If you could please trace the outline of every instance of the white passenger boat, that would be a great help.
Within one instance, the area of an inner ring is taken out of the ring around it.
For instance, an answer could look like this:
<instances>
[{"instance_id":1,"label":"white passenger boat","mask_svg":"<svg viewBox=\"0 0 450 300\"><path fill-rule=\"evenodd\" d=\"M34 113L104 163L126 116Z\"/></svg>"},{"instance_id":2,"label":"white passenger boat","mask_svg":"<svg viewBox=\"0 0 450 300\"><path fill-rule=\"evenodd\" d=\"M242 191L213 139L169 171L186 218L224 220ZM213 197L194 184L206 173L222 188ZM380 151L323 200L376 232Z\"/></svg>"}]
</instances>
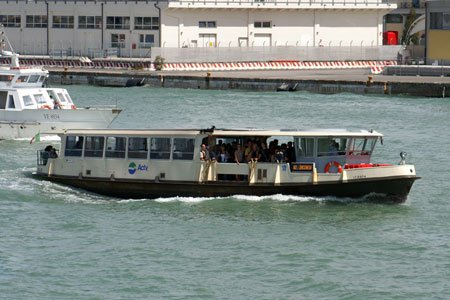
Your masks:
<instances>
[{"instance_id":1,"label":"white passenger boat","mask_svg":"<svg viewBox=\"0 0 450 300\"><path fill-rule=\"evenodd\" d=\"M66 89L60 88L47 88L43 86L48 75L48 71L41 68L31 68L19 66L18 55L9 51L4 51L4 41L2 37L1 42L0 57L10 57L12 63L7 66L0 66L0 139L27 138L32 137L41 132L45 132L49 134L66 129L79 128L107 128L118 115L121 110L111 107L94 107L82 108L76 107Z\"/></svg>"},{"instance_id":2,"label":"white passenger boat","mask_svg":"<svg viewBox=\"0 0 450 300\"><path fill-rule=\"evenodd\" d=\"M218 129L213 128L204 130L68 130L60 132L61 146L58 158L43 150L38 151L36 177L69 185L97 193L122 198L149 198L183 196L191 196L268 195L276 194L349 197L361 197L368 195L400 202L405 201L412 186L417 178L414 166L405 164L404 156L399 165L388 165L372 164L370 160L377 141L382 139L382 134L372 131L323 130L301 131L295 130L285 131Z\"/></svg>"}]
</instances>

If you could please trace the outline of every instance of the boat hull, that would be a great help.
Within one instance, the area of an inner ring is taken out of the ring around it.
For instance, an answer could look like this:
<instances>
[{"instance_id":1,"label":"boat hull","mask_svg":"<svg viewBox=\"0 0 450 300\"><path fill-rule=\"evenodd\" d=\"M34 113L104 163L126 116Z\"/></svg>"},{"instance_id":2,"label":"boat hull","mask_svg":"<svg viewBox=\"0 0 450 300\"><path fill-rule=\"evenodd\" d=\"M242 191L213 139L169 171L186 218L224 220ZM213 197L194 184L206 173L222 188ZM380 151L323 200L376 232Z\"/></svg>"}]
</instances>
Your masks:
<instances>
[{"instance_id":1,"label":"boat hull","mask_svg":"<svg viewBox=\"0 0 450 300\"><path fill-rule=\"evenodd\" d=\"M52 175L48 176L43 174L33 173L35 177L68 185L103 195L120 198L147 198L151 199L165 197L223 197L235 195L251 195L262 196L278 194L309 196L328 196L357 198L369 195L378 200L384 200L401 203L405 201L414 182L419 176L408 176L386 177L378 179L354 180L350 182L330 182L318 184L283 184L277 185L240 183L236 182L213 182L203 183L158 181L91 178L84 178Z\"/></svg>"},{"instance_id":2,"label":"boat hull","mask_svg":"<svg viewBox=\"0 0 450 300\"><path fill-rule=\"evenodd\" d=\"M120 110L116 109L102 109L50 110L34 110L13 111L4 111L0 113L0 139L31 138L40 132L50 134L54 132L71 129L106 128L110 125L113 120L119 115Z\"/></svg>"}]
</instances>

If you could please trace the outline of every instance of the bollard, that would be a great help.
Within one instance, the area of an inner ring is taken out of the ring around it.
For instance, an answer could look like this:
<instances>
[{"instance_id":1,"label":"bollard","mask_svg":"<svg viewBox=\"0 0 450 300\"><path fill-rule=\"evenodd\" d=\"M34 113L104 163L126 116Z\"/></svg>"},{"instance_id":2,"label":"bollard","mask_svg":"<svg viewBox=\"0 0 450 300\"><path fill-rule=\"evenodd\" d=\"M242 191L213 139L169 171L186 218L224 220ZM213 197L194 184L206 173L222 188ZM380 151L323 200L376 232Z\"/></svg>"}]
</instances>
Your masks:
<instances>
[{"instance_id":1,"label":"bollard","mask_svg":"<svg viewBox=\"0 0 450 300\"><path fill-rule=\"evenodd\" d=\"M371 86L371 85L373 82L373 76L368 76L368 79L366 83L366 86Z\"/></svg>"}]
</instances>

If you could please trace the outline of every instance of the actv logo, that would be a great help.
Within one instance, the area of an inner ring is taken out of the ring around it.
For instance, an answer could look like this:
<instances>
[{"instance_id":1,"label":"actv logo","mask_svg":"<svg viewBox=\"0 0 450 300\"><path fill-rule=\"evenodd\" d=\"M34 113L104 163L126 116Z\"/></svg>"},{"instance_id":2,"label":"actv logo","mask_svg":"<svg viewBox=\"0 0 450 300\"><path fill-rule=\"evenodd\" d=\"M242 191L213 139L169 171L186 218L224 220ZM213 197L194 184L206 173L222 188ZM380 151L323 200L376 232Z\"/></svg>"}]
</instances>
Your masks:
<instances>
[{"instance_id":1,"label":"actv logo","mask_svg":"<svg viewBox=\"0 0 450 300\"><path fill-rule=\"evenodd\" d=\"M148 166L144 164L139 164L138 166L133 162L131 162L128 167L128 173L132 175L136 173L136 171L148 171Z\"/></svg>"}]
</instances>

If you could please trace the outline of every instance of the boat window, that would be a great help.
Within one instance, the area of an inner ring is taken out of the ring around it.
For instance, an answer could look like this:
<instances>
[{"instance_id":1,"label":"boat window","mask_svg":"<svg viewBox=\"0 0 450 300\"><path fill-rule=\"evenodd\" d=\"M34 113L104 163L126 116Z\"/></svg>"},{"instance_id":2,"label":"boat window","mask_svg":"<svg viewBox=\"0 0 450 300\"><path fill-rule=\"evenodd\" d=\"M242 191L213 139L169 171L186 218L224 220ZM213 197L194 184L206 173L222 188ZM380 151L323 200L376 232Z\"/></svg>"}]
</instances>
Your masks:
<instances>
[{"instance_id":1,"label":"boat window","mask_svg":"<svg viewBox=\"0 0 450 300\"><path fill-rule=\"evenodd\" d=\"M27 82L28 78L28 76L20 76L16 81L16 83L23 83Z\"/></svg>"},{"instance_id":2,"label":"boat window","mask_svg":"<svg viewBox=\"0 0 450 300\"><path fill-rule=\"evenodd\" d=\"M31 75L29 78L28 82L30 83L34 83L38 82L40 75Z\"/></svg>"},{"instance_id":3,"label":"boat window","mask_svg":"<svg viewBox=\"0 0 450 300\"><path fill-rule=\"evenodd\" d=\"M300 158L314 157L314 138L296 138L295 144L298 146L296 157Z\"/></svg>"},{"instance_id":4,"label":"boat window","mask_svg":"<svg viewBox=\"0 0 450 300\"><path fill-rule=\"evenodd\" d=\"M170 138L151 138L150 153L150 158L153 159L169 159L170 157Z\"/></svg>"},{"instance_id":5,"label":"boat window","mask_svg":"<svg viewBox=\"0 0 450 300\"><path fill-rule=\"evenodd\" d=\"M73 102L69 94L66 93L65 95L69 103L73 103Z\"/></svg>"},{"instance_id":6,"label":"boat window","mask_svg":"<svg viewBox=\"0 0 450 300\"><path fill-rule=\"evenodd\" d=\"M26 95L24 96L23 97L23 101L25 106L31 106L35 104L32 98L30 97L32 96Z\"/></svg>"},{"instance_id":7,"label":"boat window","mask_svg":"<svg viewBox=\"0 0 450 300\"><path fill-rule=\"evenodd\" d=\"M105 137L93 136L86 136L84 155L86 157L101 157L103 156L104 138Z\"/></svg>"},{"instance_id":8,"label":"boat window","mask_svg":"<svg viewBox=\"0 0 450 300\"><path fill-rule=\"evenodd\" d=\"M40 104L45 104L47 103L42 94L34 94L34 97L37 103Z\"/></svg>"},{"instance_id":9,"label":"boat window","mask_svg":"<svg viewBox=\"0 0 450 300\"><path fill-rule=\"evenodd\" d=\"M65 156L70 156L81 157L83 144L84 138L83 136L67 136L66 139L65 152Z\"/></svg>"},{"instance_id":10,"label":"boat window","mask_svg":"<svg viewBox=\"0 0 450 300\"><path fill-rule=\"evenodd\" d=\"M3 82L10 82L13 78L13 76L9 75L0 75L0 81Z\"/></svg>"},{"instance_id":11,"label":"boat window","mask_svg":"<svg viewBox=\"0 0 450 300\"><path fill-rule=\"evenodd\" d=\"M0 109L4 109L6 108L7 98L8 92L4 91L0 91Z\"/></svg>"},{"instance_id":12,"label":"boat window","mask_svg":"<svg viewBox=\"0 0 450 300\"><path fill-rule=\"evenodd\" d=\"M128 140L128 158L141 158L146 159L148 154L147 138L135 137L130 137Z\"/></svg>"},{"instance_id":13,"label":"boat window","mask_svg":"<svg viewBox=\"0 0 450 300\"><path fill-rule=\"evenodd\" d=\"M347 150L348 138L340 137L330 137L326 138L318 138L318 156L332 156L345 155Z\"/></svg>"},{"instance_id":14,"label":"boat window","mask_svg":"<svg viewBox=\"0 0 450 300\"><path fill-rule=\"evenodd\" d=\"M349 154L354 155L371 155L374 146L376 141L376 138L368 138L370 139L362 138L354 138L353 141Z\"/></svg>"},{"instance_id":15,"label":"boat window","mask_svg":"<svg viewBox=\"0 0 450 300\"><path fill-rule=\"evenodd\" d=\"M125 158L125 154L126 138L124 137L107 137L106 146L106 151L105 156L108 157L121 158Z\"/></svg>"},{"instance_id":16,"label":"boat window","mask_svg":"<svg viewBox=\"0 0 450 300\"><path fill-rule=\"evenodd\" d=\"M66 102L66 100L63 94L61 93L57 93L58 97L61 102Z\"/></svg>"},{"instance_id":17,"label":"boat window","mask_svg":"<svg viewBox=\"0 0 450 300\"><path fill-rule=\"evenodd\" d=\"M192 160L194 155L194 145L195 141L194 139L182 138L176 138L174 139L173 152L173 159L178 160Z\"/></svg>"},{"instance_id":18,"label":"boat window","mask_svg":"<svg viewBox=\"0 0 450 300\"><path fill-rule=\"evenodd\" d=\"M9 95L8 108L13 109L15 109L15 104L14 97L13 95Z\"/></svg>"},{"instance_id":19,"label":"boat window","mask_svg":"<svg viewBox=\"0 0 450 300\"><path fill-rule=\"evenodd\" d=\"M46 78L46 76L40 76L39 81L40 82L44 82Z\"/></svg>"}]
</instances>

